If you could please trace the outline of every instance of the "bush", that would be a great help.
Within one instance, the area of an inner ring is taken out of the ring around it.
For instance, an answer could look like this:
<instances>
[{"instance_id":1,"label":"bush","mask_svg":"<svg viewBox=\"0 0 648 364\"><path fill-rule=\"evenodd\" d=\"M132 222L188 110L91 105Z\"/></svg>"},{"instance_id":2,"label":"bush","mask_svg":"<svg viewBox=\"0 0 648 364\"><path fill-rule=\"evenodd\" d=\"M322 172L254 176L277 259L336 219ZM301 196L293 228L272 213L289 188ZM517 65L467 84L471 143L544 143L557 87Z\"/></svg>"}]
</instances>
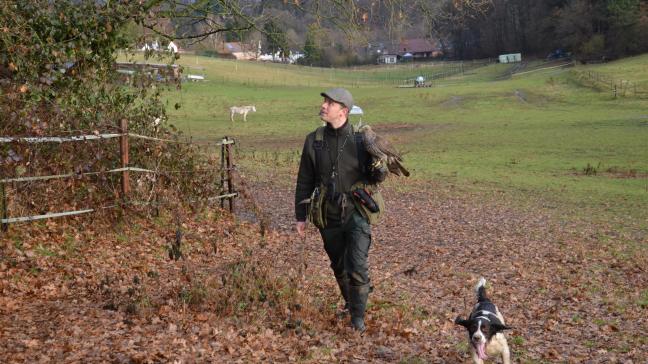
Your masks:
<instances>
[{"instance_id":1,"label":"bush","mask_svg":"<svg viewBox=\"0 0 648 364\"><path fill-rule=\"evenodd\" d=\"M144 71L135 73L128 84L122 82L115 65L117 54L137 43L132 31L133 23L141 22L147 10L140 2L120 2L25 0L0 1L0 93L1 135L22 137L81 135L117 132L121 120L127 120L130 132L157 136L168 139L179 139L178 132L162 123L155 126L154 119L165 120L165 108L160 98L161 88L177 85L160 83ZM119 194L119 174L80 175L86 172L100 172L120 167L119 144L111 140L65 143L0 143L0 174L5 177L51 175L77 173L78 177L25 184L9 190L9 204L13 214L82 208L114 201ZM138 176L146 186L143 197L150 196L154 189L164 188L167 195L202 192L208 188L215 188L213 181L204 181L212 175L202 172L200 166L203 162L193 147L178 143L162 143L130 139L131 165L153 170L184 170L187 184L168 175L131 175L135 183ZM147 56L165 57L165 53ZM155 60L173 62L173 58Z\"/></svg>"},{"instance_id":2,"label":"bush","mask_svg":"<svg viewBox=\"0 0 648 364\"><path fill-rule=\"evenodd\" d=\"M605 48L605 40L604 36L600 34L594 35L581 46L579 52L583 58L588 59L600 58L604 56Z\"/></svg>"}]
</instances>

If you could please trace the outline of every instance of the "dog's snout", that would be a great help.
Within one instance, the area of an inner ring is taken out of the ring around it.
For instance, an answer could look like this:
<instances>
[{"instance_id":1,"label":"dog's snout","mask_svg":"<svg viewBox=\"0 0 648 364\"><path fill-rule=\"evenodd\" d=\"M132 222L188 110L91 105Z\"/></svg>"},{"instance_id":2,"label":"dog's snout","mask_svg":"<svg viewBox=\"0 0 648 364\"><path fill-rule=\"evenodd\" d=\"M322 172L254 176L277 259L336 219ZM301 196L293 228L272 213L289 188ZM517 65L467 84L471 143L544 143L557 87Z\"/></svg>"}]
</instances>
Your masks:
<instances>
[{"instance_id":1,"label":"dog's snout","mask_svg":"<svg viewBox=\"0 0 648 364\"><path fill-rule=\"evenodd\" d=\"M481 341L482 339L482 335L478 334L474 334L472 337L472 340L476 342Z\"/></svg>"}]
</instances>

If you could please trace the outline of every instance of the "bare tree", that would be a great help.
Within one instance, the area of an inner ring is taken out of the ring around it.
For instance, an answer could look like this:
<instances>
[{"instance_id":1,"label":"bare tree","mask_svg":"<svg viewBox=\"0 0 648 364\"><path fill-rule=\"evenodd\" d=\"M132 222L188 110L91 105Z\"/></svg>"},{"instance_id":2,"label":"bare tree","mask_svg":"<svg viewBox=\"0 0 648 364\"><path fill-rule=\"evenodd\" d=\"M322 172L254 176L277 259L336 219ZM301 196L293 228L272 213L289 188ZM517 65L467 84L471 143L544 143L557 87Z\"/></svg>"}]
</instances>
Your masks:
<instances>
[{"instance_id":1,"label":"bare tree","mask_svg":"<svg viewBox=\"0 0 648 364\"><path fill-rule=\"evenodd\" d=\"M171 39L183 39L192 42L200 41L216 34L224 33L256 31L265 33L264 24L276 16L276 8L289 11L296 16L307 18L320 27L336 29L350 39L364 36L369 25L376 24L387 28L390 33L401 33L408 24L410 11L419 0L410 1L404 0L310 0L205 0L199 1L177 0L152 0L146 3L149 10L148 16L140 21L143 26L158 35ZM480 1L484 0L471 0L466 2ZM169 24L173 25L169 30Z\"/></svg>"}]
</instances>

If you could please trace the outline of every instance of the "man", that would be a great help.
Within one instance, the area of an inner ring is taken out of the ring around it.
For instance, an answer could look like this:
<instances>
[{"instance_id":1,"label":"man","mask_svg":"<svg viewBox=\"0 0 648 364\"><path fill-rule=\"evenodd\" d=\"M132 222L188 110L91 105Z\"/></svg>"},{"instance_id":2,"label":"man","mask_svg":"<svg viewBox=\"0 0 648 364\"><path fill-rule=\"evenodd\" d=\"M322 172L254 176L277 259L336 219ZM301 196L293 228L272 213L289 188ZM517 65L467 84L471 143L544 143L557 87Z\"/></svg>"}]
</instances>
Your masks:
<instances>
[{"instance_id":1,"label":"man","mask_svg":"<svg viewBox=\"0 0 648 364\"><path fill-rule=\"evenodd\" d=\"M382 182L388 173L386 167L378 169L372 168L372 163L362 145L362 139L357 137L348 119L349 111L353 106L353 99L350 92L341 88L335 88L320 94L324 97L319 116L327 124L306 137L301 157L295 195L296 230L300 236L304 236L308 210L308 205L302 202L309 200L313 203L313 191L320 190L325 201L322 213L326 222L319 230L336 279L345 303L345 309L350 310L352 327L362 333L365 329L364 317L370 286L367 258L371 242L371 231L368 221L357 209L350 194L351 188L358 182L371 183Z\"/></svg>"}]
</instances>

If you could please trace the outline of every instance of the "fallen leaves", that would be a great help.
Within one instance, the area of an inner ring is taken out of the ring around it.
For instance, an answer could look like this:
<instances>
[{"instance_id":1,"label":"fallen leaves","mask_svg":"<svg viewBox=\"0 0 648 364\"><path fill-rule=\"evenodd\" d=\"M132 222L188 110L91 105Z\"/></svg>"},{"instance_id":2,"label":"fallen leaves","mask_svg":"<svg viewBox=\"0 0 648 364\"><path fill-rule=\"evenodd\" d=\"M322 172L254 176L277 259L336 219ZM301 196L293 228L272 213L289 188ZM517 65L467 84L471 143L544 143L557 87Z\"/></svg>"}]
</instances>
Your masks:
<instances>
[{"instance_id":1,"label":"fallen leaves","mask_svg":"<svg viewBox=\"0 0 648 364\"><path fill-rule=\"evenodd\" d=\"M185 238L182 245L184 259L169 261L164 248L176 233L173 227L134 217L119 233L98 225L83 228L53 220L40 224L23 225L0 239L0 362L37 361L44 356L55 362L270 362L274 361L331 362L462 362L468 360L465 332L453 323L454 317L467 314L474 301L472 288L480 275L488 279L490 297L500 306L508 323L516 328L508 334L515 361L607 361L642 361L641 341L630 334L639 331L645 307L639 304L648 279L642 269L648 262L644 247L622 257L614 246L601 247L594 234L581 232L582 226L558 227L545 217L528 214L494 203L440 195L425 189L396 194L392 188L384 192L390 208L384 222L374 228L370 264L375 289L370 297L367 315L368 332L361 338L348 327L348 317L338 318L335 312L340 300L320 239L312 229L304 243L291 233L290 189L265 183L257 190L268 199L259 202L262 208L271 211L275 229L261 236L256 224L224 217L220 219L193 217L184 222ZM304 253L308 263L302 281L295 268L302 258L301 244L307 244Z\"/></svg>"}]
</instances>

